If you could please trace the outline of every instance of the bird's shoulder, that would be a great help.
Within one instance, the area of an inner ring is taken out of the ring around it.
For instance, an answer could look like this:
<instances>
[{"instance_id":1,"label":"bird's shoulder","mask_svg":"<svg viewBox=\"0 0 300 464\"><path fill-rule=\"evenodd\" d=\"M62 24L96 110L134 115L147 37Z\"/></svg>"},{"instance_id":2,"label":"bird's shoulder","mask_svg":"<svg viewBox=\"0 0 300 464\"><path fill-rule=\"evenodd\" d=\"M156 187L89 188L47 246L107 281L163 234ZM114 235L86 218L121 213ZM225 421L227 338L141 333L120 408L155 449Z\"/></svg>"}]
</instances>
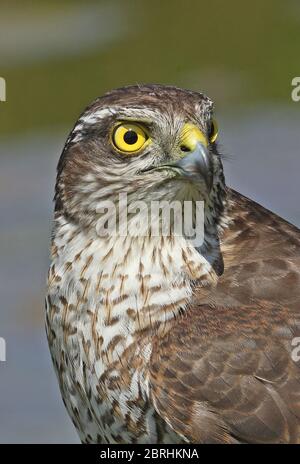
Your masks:
<instances>
[{"instance_id":1,"label":"bird's shoulder","mask_svg":"<svg viewBox=\"0 0 300 464\"><path fill-rule=\"evenodd\" d=\"M255 305L238 308L212 307L207 305L193 306L165 337L158 338L154 343L150 366L150 390L156 410L177 433L194 443L230 442L249 442L258 443L297 442L300 437L300 366L292 358L293 347L291 341L299 329L299 320L290 322L287 310L283 308L279 315L277 306L266 304L259 308Z\"/></svg>"},{"instance_id":2,"label":"bird's shoulder","mask_svg":"<svg viewBox=\"0 0 300 464\"><path fill-rule=\"evenodd\" d=\"M300 230L296 227L279 216L252 200L231 189L227 189L227 204L226 213L228 224L221 237L223 251L225 259L231 245L235 248L234 254L237 259L244 259L266 257L280 257L289 258L300 257ZM276 249L276 256L273 255ZM229 259L228 264L232 263Z\"/></svg>"},{"instance_id":3,"label":"bird's shoulder","mask_svg":"<svg viewBox=\"0 0 300 464\"><path fill-rule=\"evenodd\" d=\"M231 190L228 194L228 224L221 238L220 248L224 263L224 271L215 288L202 289L200 286L196 288L194 302L233 307L256 302L268 301L285 305L291 311L300 311L300 231L293 225L251 200Z\"/></svg>"},{"instance_id":4,"label":"bird's shoulder","mask_svg":"<svg viewBox=\"0 0 300 464\"><path fill-rule=\"evenodd\" d=\"M174 322L172 329L163 337L158 337L153 346L150 370L150 391L157 411L177 432L192 442L297 442L300 438L300 365L292 357L294 338L300 335L300 299L299 295L300 249L300 234L298 229L254 202L230 190L227 210L231 219L221 241L221 249L224 260L225 269L216 286L209 288L196 287L190 307L182 317Z\"/></svg>"}]
</instances>

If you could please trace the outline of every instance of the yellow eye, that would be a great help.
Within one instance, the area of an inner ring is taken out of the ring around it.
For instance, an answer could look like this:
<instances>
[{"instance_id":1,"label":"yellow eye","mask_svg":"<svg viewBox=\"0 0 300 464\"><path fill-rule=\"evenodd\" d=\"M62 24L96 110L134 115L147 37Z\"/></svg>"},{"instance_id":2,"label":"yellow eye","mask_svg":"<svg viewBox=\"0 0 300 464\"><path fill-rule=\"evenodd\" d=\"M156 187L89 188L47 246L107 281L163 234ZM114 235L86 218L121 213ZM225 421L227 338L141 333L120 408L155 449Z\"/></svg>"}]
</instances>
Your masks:
<instances>
[{"instance_id":1,"label":"yellow eye","mask_svg":"<svg viewBox=\"0 0 300 464\"><path fill-rule=\"evenodd\" d=\"M118 126L117 126L113 133L113 142L117 149L123 152L129 153L133 153L141 149L147 141L148 137L146 133L139 125L135 124L128 123L124 123Z\"/></svg>"},{"instance_id":2,"label":"yellow eye","mask_svg":"<svg viewBox=\"0 0 300 464\"><path fill-rule=\"evenodd\" d=\"M215 119L214 118L211 122L211 124L209 132L209 139L211 143L215 142L218 136L218 127L217 123Z\"/></svg>"}]
</instances>

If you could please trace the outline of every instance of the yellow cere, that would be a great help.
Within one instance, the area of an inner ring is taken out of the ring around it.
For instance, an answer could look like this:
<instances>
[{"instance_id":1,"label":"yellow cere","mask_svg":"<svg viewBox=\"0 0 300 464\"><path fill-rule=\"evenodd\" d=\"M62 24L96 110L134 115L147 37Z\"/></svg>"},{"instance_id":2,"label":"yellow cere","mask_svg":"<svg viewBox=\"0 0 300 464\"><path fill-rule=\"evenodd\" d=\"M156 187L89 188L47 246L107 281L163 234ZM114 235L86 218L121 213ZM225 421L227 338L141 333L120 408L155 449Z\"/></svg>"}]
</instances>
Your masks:
<instances>
[{"instance_id":1,"label":"yellow cere","mask_svg":"<svg viewBox=\"0 0 300 464\"><path fill-rule=\"evenodd\" d=\"M206 146L208 145L206 137L200 129L195 125L190 123L186 123L183 128L182 130L181 137L181 144L187 148L191 151L195 149L198 142L202 143L205 147Z\"/></svg>"},{"instance_id":2,"label":"yellow cere","mask_svg":"<svg viewBox=\"0 0 300 464\"><path fill-rule=\"evenodd\" d=\"M205 147L209 144L207 138L201 130L195 125L191 123L186 123L183 127L181 135L181 144L187 148L192 152L195 148L198 142L202 143ZM209 140L212 144L217 139L218 133L218 127L216 121L212 119L211 126L209 136Z\"/></svg>"},{"instance_id":3,"label":"yellow cere","mask_svg":"<svg viewBox=\"0 0 300 464\"><path fill-rule=\"evenodd\" d=\"M123 123L117 126L114 131L112 136L113 142L116 148L120 151L129 154L133 154L141 149L149 139L144 129L140 125L133 123Z\"/></svg>"}]
</instances>

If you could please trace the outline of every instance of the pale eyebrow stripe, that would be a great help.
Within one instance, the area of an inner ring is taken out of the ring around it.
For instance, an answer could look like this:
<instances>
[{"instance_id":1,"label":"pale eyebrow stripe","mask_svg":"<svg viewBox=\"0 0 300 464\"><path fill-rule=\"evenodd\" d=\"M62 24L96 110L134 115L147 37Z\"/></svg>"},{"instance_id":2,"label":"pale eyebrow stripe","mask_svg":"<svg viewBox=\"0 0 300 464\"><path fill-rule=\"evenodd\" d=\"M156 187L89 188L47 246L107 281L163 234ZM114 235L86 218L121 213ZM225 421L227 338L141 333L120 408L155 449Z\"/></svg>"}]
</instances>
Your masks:
<instances>
[{"instance_id":1,"label":"pale eyebrow stripe","mask_svg":"<svg viewBox=\"0 0 300 464\"><path fill-rule=\"evenodd\" d=\"M93 124L97 122L110 116L118 115L117 120L125 120L135 122L142 122L146 124L151 124L157 117L157 111L153 111L150 109L144 108L122 107L117 106L113 107L107 107L94 111L90 111L80 117L74 131L81 130L84 126Z\"/></svg>"},{"instance_id":2,"label":"pale eyebrow stripe","mask_svg":"<svg viewBox=\"0 0 300 464\"><path fill-rule=\"evenodd\" d=\"M142 107L138 108L130 107L116 107L118 106L114 107L114 108L116 114L117 111L120 116L129 120L133 120L138 117L138 119L142 121L143 120L146 122L151 122L154 120L153 119L157 118L157 111L149 109L149 108Z\"/></svg>"},{"instance_id":3,"label":"pale eyebrow stripe","mask_svg":"<svg viewBox=\"0 0 300 464\"><path fill-rule=\"evenodd\" d=\"M141 123L145 123L143 124L149 125L153 124L153 120L148 118L138 118L137 116L133 117L125 116L120 115L120 117L116 118L117 121L132 122Z\"/></svg>"},{"instance_id":4,"label":"pale eyebrow stripe","mask_svg":"<svg viewBox=\"0 0 300 464\"><path fill-rule=\"evenodd\" d=\"M107 117L115 114L116 112L117 111L112 108L103 108L96 111L95 112L91 111L81 116L78 121L79 124L92 124L98 121Z\"/></svg>"}]
</instances>

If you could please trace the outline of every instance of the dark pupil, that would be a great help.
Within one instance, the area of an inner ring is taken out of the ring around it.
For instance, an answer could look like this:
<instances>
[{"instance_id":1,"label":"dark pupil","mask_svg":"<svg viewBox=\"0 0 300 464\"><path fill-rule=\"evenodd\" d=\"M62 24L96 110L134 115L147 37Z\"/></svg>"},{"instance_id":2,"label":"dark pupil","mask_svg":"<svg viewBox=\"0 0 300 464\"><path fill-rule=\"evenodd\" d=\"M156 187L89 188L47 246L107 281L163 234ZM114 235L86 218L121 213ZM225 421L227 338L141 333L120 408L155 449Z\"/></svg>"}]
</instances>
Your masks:
<instances>
[{"instance_id":1,"label":"dark pupil","mask_svg":"<svg viewBox=\"0 0 300 464\"><path fill-rule=\"evenodd\" d=\"M124 140L127 144L132 145L136 143L138 139L138 136L136 132L132 130L128 130L124 135Z\"/></svg>"}]
</instances>

